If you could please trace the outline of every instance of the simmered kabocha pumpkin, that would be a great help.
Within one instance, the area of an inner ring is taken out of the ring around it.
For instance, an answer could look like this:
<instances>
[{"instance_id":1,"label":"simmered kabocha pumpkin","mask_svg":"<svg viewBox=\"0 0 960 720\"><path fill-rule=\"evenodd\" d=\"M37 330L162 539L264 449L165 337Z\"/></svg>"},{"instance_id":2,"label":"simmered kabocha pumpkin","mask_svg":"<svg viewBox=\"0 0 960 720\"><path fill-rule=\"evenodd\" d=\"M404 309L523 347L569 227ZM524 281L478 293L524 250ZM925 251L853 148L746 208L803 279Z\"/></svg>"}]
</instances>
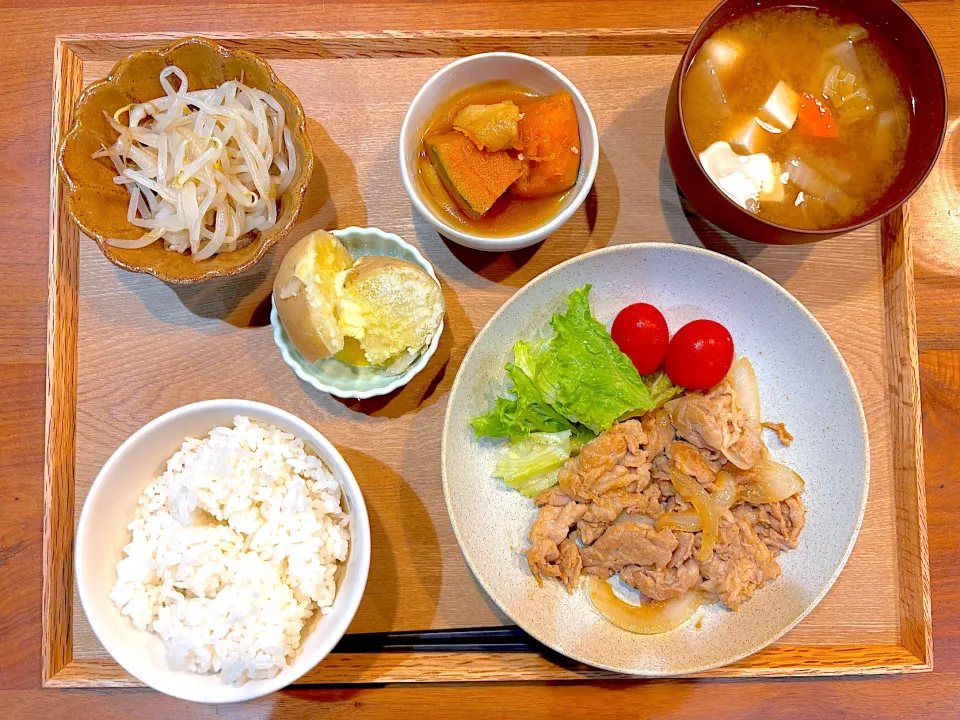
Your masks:
<instances>
[{"instance_id":1,"label":"simmered kabocha pumpkin","mask_svg":"<svg viewBox=\"0 0 960 720\"><path fill-rule=\"evenodd\" d=\"M529 231L549 220L561 208L568 191L576 184L580 165L580 141L578 120L573 97L566 91L547 96L539 96L526 89L508 82L494 82L472 88L455 96L439 107L424 131L423 148L418 163L418 175L428 203L451 224L468 232L491 237L511 235Z\"/></svg>"}]
</instances>

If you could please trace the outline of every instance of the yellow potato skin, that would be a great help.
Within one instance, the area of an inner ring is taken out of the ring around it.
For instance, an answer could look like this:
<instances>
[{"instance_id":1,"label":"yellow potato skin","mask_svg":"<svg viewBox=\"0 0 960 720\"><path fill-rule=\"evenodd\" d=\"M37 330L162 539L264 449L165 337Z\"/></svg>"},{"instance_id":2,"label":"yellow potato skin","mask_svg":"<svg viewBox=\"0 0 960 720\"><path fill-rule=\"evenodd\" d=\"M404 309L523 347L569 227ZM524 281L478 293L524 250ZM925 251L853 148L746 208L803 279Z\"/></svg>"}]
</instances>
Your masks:
<instances>
[{"instance_id":1,"label":"yellow potato skin","mask_svg":"<svg viewBox=\"0 0 960 720\"><path fill-rule=\"evenodd\" d=\"M298 351L308 362L312 363L344 350L344 337L339 323L334 278L336 274L352 266L353 258L337 238L324 230L319 230L304 237L294 245L283 259L274 283L273 298L279 317L288 336Z\"/></svg>"}]
</instances>

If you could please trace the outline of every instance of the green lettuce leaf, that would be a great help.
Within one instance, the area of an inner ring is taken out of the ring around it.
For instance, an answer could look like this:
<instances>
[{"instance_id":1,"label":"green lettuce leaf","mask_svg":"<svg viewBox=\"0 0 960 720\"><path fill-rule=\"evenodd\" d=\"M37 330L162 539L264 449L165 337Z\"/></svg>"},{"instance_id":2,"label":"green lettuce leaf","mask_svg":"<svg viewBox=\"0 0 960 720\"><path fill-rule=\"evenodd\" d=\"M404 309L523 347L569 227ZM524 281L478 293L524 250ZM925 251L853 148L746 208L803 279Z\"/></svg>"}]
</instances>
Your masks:
<instances>
[{"instance_id":1,"label":"green lettuce leaf","mask_svg":"<svg viewBox=\"0 0 960 720\"><path fill-rule=\"evenodd\" d=\"M577 436L578 440L583 436L585 429L577 426L546 403L531 379L520 367L511 363L506 365L507 374L512 383L511 391L515 398L497 398L492 412L471 421L476 437L506 437L514 441L522 440L532 433L536 432L551 433L569 431Z\"/></svg>"},{"instance_id":2,"label":"green lettuce leaf","mask_svg":"<svg viewBox=\"0 0 960 720\"><path fill-rule=\"evenodd\" d=\"M496 466L492 476L503 479L506 484L527 496L531 497L557 483L557 471L570 458L571 446L571 431L552 433L532 433L526 438L512 445Z\"/></svg>"},{"instance_id":3,"label":"green lettuce leaf","mask_svg":"<svg viewBox=\"0 0 960 720\"><path fill-rule=\"evenodd\" d=\"M678 386L674 385L665 372L661 370L655 373L648 375L642 377L644 383L647 387L655 408L661 407L664 403L676 397L683 392L683 388Z\"/></svg>"},{"instance_id":4,"label":"green lettuce leaf","mask_svg":"<svg viewBox=\"0 0 960 720\"><path fill-rule=\"evenodd\" d=\"M587 285L569 294L566 314L556 314L550 322L555 334L548 340L537 343L520 343L523 366L544 400L560 414L572 422L584 425L595 433L609 429L621 416L632 411L647 412L656 406L648 388L628 357L620 351L604 325L591 315L588 296L591 286Z\"/></svg>"},{"instance_id":5,"label":"green lettuce leaf","mask_svg":"<svg viewBox=\"0 0 960 720\"><path fill-rule=\"evenodd\" d=\"M683 392L683 388L674 385L669 379L665 372L661 370L648 375L642 376L642 380L647 387L655 408L659 408L665 403ZM628 419L641 417L648 411L642 410L629 411L620 417L620 421L624 421Z\"/></svg>"},{"instance_id":6,"label":"green lettuce leaf","mask_svg":"<svg viewBox=\"0 0 960 720\"><path fill-rule=\"evenodd\" d=\"M528 377L532 377L535 371L536 358L548 341L544 339L530 341L518 340L515 344L513 350L516 364Z\"/></svg>"},{"instance_id":7,"label":"green lettuce leaf","mask_svg":"<svg viewBox=\"0 0 960 720\"><path fill-rule=\"evenodd\" d=\"M555 470L547 474L529 480L520 487L515 488L519 492L525 496L531 498L535 497L545 490L549 489L558 483L558 471Z\"/></svg>"}]
</instances>

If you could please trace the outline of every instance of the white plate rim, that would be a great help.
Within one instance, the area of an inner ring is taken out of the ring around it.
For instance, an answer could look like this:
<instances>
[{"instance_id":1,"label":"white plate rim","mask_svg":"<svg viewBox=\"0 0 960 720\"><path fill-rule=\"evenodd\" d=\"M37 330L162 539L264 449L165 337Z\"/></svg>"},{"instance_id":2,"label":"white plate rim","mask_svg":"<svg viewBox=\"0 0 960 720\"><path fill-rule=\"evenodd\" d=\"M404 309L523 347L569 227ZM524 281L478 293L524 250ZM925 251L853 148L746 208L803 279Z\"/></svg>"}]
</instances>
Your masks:
<instances>
[{"instance_id":1,"label":"white plate rim","mask_svg":"<svg viewBox=\"0 0 960 720\"><path fill-rule=\"evenodd\" d=\"M540 643L560 654L584 664L617 673L634 675L638 677L674 677L696 674L734 663L759 651L781 638L810 614L832 587L845 567L858 538L863 521L869 493L871 463L868 429L861 399L850 370L833 340L814 315L784 287L763 273L751 266L722 254L694 246L665 242L642 242L616 245L598 249L573 257L547 270L528 282L503 303L477 334L463 359L451 389L444 419L441 442L441 471L443 492L450 523L464 559L476 580L499 609L517 625ZM463 531L454 515L446 467L448 440L453 403L463 379L460 369L466 366L476 350L480 340L495 321L526 293L531 287L545 278L570 266L600 255L646 249L666 250L700 255L734 266L739 270L749 272L780 294L801 311L824 337L839 363L856 406L864 448L864 463L861 495L855 526L836 570L807 607L792 621L760 642L717 662L694 665L676 672L641 670L635 671L586 659L579 653L567 650L518 622L491 590L490 586L477 571L471 558L464 550Z\"/></svg>"}]
</instances>

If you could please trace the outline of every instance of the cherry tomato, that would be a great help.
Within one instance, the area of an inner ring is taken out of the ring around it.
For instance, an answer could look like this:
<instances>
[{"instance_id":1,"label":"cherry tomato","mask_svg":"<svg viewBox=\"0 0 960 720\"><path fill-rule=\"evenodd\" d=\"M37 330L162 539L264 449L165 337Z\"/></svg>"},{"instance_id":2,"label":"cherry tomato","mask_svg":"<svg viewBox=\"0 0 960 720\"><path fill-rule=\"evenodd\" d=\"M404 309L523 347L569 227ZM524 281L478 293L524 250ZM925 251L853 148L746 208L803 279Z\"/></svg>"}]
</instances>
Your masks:
<instances>
[{"instance_id":1,"label":"cherry tomato","mask_svg":"<svg viewBox=\"0 0 960 720\"><path fill-rule=\"evenodd\" d=\"M693 390L707 390L720 382L729 370L733 361L734 345L729 331L722 325L712 320L700 319L687 324L675 333L668 346L665 361L665 369L671 381L678 386Z\"/></svg>"},{"instance_id":2,"label":"cherry tomato","mask_svg":"<svg viewBox=\"0 0 960 720\"><path fill-rule=\"evenodd\" d=\"M635 303L621 310L615 319L611 329L611 336L622 352L629 357L640 374L645 375L656 371L662 364L668 347L669 335L668 327L664 317L656 307L645 303Z\"/></svg>"}]
</instances>

